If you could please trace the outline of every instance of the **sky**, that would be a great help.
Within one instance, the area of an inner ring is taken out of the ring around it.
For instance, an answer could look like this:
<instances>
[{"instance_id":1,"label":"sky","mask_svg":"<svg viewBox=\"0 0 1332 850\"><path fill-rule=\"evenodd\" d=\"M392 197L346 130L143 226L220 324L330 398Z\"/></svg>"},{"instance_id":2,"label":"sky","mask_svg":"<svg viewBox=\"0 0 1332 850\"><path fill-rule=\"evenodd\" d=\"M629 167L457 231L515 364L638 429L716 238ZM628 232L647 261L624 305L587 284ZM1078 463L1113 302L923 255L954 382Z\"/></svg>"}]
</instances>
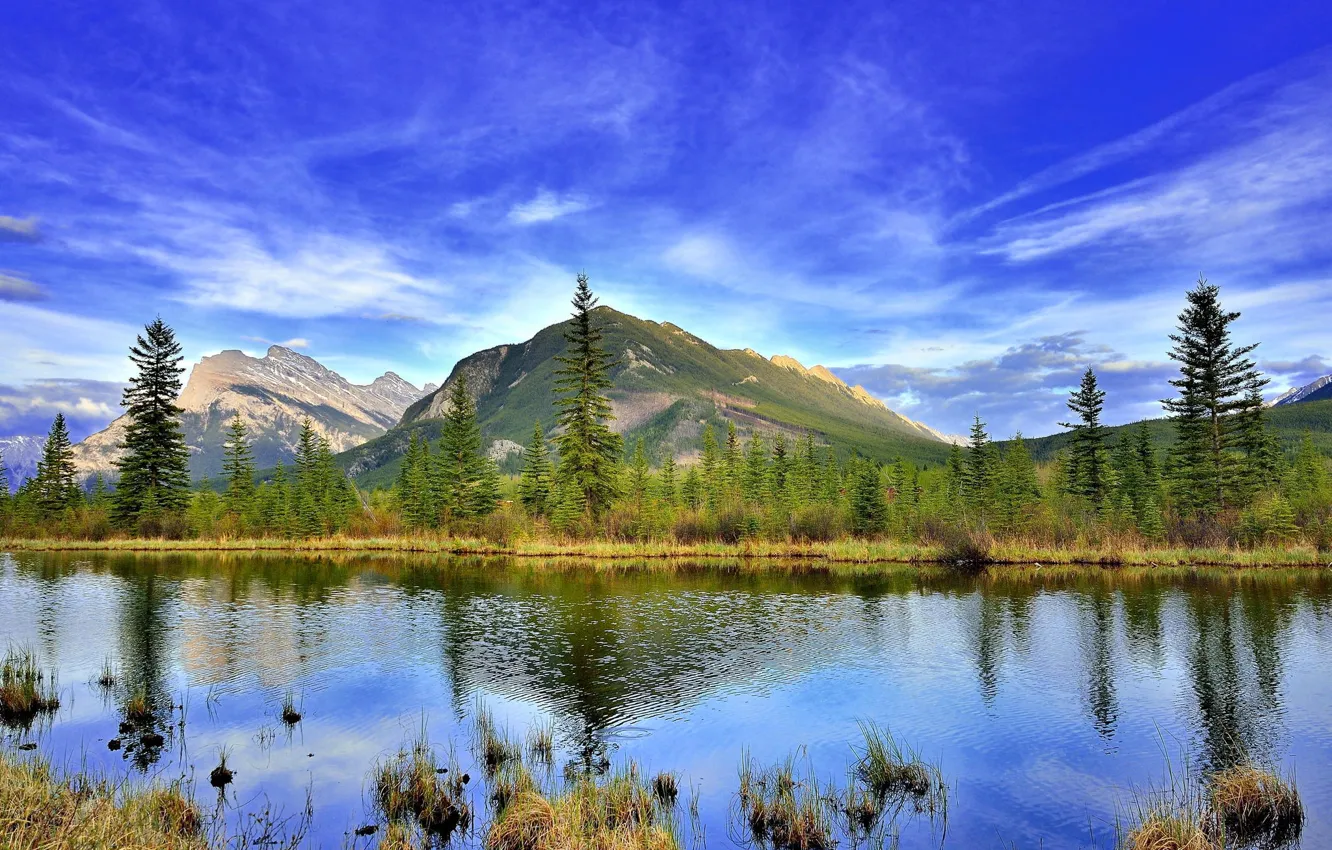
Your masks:
<instances>
[{"instance_id":1,"label":"sky","mask_svg":"<svg viewBox=\"0 0 1332 850\"><path fill-rule=\"evenodd\" d=\"M982 3L578 2L125 2L21 3L6 12L0 56L0 434L44 433L59 409L80 438L115 417L135 331L159 314L177 330L189 360L230 347L257 353L281 342L362 383L392 369L418 385L442 380L462 355L525 338L567 315L575 274L584 269L604 303L644 318L672 322L717 345L823 364L915 419L960 434L978 413L996 436L1056 432L1067 394L1087 366L1102 376L1110 423L1157 415L1171 372L1168 337L1189 287L1204 274L1237 311L1236 340L1256 343L1274 394L1332 371L1327 328L1332 286L1332 4L1013 0Z\"/></svg>"}]
</instances>

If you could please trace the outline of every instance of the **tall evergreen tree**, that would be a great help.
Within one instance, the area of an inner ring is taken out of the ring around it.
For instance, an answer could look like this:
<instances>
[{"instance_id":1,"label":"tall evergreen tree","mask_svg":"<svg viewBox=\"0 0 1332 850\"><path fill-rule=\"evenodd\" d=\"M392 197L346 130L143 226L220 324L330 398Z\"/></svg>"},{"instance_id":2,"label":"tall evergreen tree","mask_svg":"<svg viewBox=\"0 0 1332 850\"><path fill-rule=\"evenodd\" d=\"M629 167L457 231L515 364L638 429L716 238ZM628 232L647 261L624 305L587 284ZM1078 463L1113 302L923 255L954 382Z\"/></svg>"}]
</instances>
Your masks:
<instances>
[{"instance_id":1,"label":"tall evergreen tree","mask_svg":"<svg viewBox=\"0 0 1332 850\"><path fill-rule=\"evenodd\" d=\"M1235 346L1231 341L1230 325L1242 314L1222 310L1217 287L1200 278L1195 288L1187 293L1187 305L1179 317L1178 333L1169 336L1174 345L1168 356L1180 364L1180 377L1170 380L1179 396L1163 401L1175 424L1177 436L1174 458L1175 488L1181 510L1203 516L1222 510L1231 502L1244 471L1238 467L1231 451L1239 445L1238 428L1261 400L1260 391L1266 384L1249 355L1258 345Z\"/></svg>"},{"instance_id":2,"label":"tall evergreen tree","mask_svg":"<svg viewBox=\"0 0 1332 850\"><path fill-rule=\"evenodd\" d=\"M8 469L5 463L2 452L0 452L0 524L8 519L12 499L10 489L10 483Z\"/></svg>"},{"instance_id":3,"label":"tall evergreen tree","mask_svg":"<svg viewBox=\"0 0 1332 850\"><path fill-rule=\"evenodd\" d=\"M41 459L38 463L35 481L35 492L38 505L42 513L47 516L56 516L81 501L81 493L77 482L73 451L63 413L57 413L45 442Z\"/></svg>"},{"instance_id":4,"label":"tall evergreen tree","mask_svg":"<svg viewBox=\"0 0 1332 850\"><path fill-rule=\"evenodd\" d=\"M998 495L996 509L997 518L1002 529L1011 532L1019 532L1025 530L1028 524L1030 510L1040 499L1040 489L1035 466L1022 434L1018 432L1007 446L1003 454L998 475Z\"/></svg>"},{"instance_id":5,"label":"tall evergreen tree","mask_svg":"<svg viewBox=\"0 0 1332 850\"><path fill-rule=\"evenodd\" d=\"M722 475L724 484L723 488L725 496L728 501L733 501L741 498L743 475L743 453L734 420L727 420L727 436L722 449Z\"/></svg>"},{"instance_id":6,"label":"tall evergreen tree","mask_svg":"<svg viewBox=\"0 0 1332 850\"><path fill-rule=\"evenodd\" d=\"M697 464L687 469L681 485L680 497L684 505L695 510L706 504L706 489Z\"/></svg>"},{"instance_id":7,"label":"tall evergreen tree","mask_svg":"<svg viewBox=\"0 0 1332 850\"><path fill-rule=\"evenodd\" d=\"M701 473L701 481L704 497L708 508L715 511L721 504L724 484L721 459L713 425L709 422L705 425L702 438Z\"/></svg>"},{"instance_id":8,"label":"tall evergreen tree","mask_svg":"<svg viewBox=\"0 0 1332 850\"><path fill-rule=\"evenodd\" d=\"M966 476L963 494L967 506L979 518L983 518L988 514L991 501L995 468L994 447L985 428L985 422L976 414L971 430L967 456Z\"/></svg>"},{"instance_id":9,"label":"tall evergreen tree","mask_svg":"<svg viewBox=\"0 0 1332 850\"><path fill-rule=\"evenodd\" d=\"M885 527L888 509L878 466L871 461L855 458L848 464L847 473L853 532L860 535L870 535L880 533Z\"/></svg>"},{"instance_id":10,"label":"tall evergreen tree","mask_svg":"<svg viewBox=\"0 0 1332 850\"><path fill-rule=\"evenodd\" d=\"M647 457L643 438L639 437L636 441L634 451L631 457L627 473L626 489L628 498L641 507L648 494L648 489L651 479L649 462Z\"/></svg>"},{"instance_id":11,"label":"tall evergreen tree","mask_svg":"<svg viewBox=\"0 0 1332 850\"><path fill-rule=\"evenodd\" d=\"M118 465L120 475L116 493L115 518L122 524L133 523L147 506L170 511L182 511L190 499L189 457L179 419L182 410L175 404L182 386L181 348L171 328L158 317L146 327L130 350L130 358L138 371L121 397L128 419L123 446L124 454Z\"/></svg>"},{"instance_id":12,"label":"tall evergreen tree","mask_svg":"<svg viewBox=\"0 0 1332 850\"><path fill-rule=\"evenodd\" d=\"M524 453L524 464L519 481L519 498L526 510L533 516L546 516L551 508L551 501L554 470L541 426L538 421L534 427L533 436Z\"/></svg>"},{"instance_id":13,"label":"tall evergreen tree","mask_svg":"<svg viewBox=\"0 0 1332 850\"><path fill-rule=\"evenodd\" d=\"M1079 389L1071 394L1066 406L1078 417L1075 423L1060 423L1061 427L1073 429L1069 457L1068 484L1073 492L1090 500L1093 505L1101 505L1107 490L1105 432L1100 420L1105 398L1105 392L1100 390L1093 369L1088 368L1083 375Z\"/></svg>"},{"instance_id":14,"label":"tall evergreen tree","mask_svg":"<svg viewBox=\"0 0 1332 850\"><path fill-rule=\"evenodd\" d=\"M248 511L253 501L255 466L246 428L238 411L230 423L224 444L223 475L227 483L226 490L225 507L228 512L238 515L243 515Z\"/></svg>"},{"instance_id":15,"label":"tall evergreen tree","mask_svg":"<svg viewBox=\"0 0 1332 850\"><path fill-rule=\"evenodd\" d=\"M411 431L408 446L404 455L397 483L397 490L402 520L407 527L417 530L433 526L438 520L438 511L436 507L434 479L428 441L421 439L416 431Z\"/></svg>"},{"instance_id":16,"label":"tall evergreen tree","mask_svg":"<svg viewBox=\"0 0 1332 850\"><path fill-rule=\"evenodd\" d=\"M669 506L676 506L678 498L677 465L673 453L667 452L657 479L657 498Z\"/></svg>"},{"instance_id":17,"label":"tall evergreen tree","mask_svg":"<svg viewBox=\"0 0 1332 850\"><path fill-rule=\"evenodd\" d=\"M748 503L761 505L766 504L770 497L769 462L768 453L760 434L755 430L751 435L744 456L744 467L742 481L743 498Z\"/></svg>"},{"instance_id":18,"label":"tall evergreen tree","mask_svg":"<svg viewBox=\"0 0 1332 850\"><path fill-rule=\"evenodd\" d=\"M467 517L487 514L494 510L497 493L492 493L492 482L488 480L487 458L482 455L482 437L476 415L475 404L467 388L466 376L460 372L450 391L448 407L441 436L441 451L435 466L436 496L445 510L455 517Z\"/></svg>"},{"instance_id":19,"label":"tall evergreen tree","mask_svg":"<svg viewBox=\"0 0 1332 850\"><path fill-rule=\"evenodd\" d=\"M568 345L567 353L556 358L561 365L555 372L555 390L568 395L557 400L558 420L563 430L557 438L560 456L559 475L577 489L586 508L596 518L610 505L617 492L617 474L623 446L621 437L606 424L614 418L609 399L605 394L612 386L610 371L614 361L602 346L603 335L592 314L598 302L591 292L586 274L579 274L573 303L573 320L564 337Z\"/></svg>"}]
</instances>

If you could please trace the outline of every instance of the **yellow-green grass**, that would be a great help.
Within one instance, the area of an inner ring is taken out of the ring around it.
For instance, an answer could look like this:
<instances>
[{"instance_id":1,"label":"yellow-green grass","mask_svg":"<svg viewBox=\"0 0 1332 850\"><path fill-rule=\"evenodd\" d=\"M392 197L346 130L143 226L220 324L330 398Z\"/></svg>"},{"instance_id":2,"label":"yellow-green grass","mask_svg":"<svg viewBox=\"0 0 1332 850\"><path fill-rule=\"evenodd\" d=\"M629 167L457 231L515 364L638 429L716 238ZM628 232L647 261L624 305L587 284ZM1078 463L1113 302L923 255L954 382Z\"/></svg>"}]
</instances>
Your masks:
<instances>
[{"instance_id":1,"label":"yellow-green grass","mask_svg":"<svg viewBox=\"0 0 1332 850\"><path fill-rule=\"evenodd\" d=\"M27 727L38 715L54 713L60 706L54 675L40 669L35 655L30 649L10 647L0 664L0 722L10 726Z\"/></svg>"},{"instance_id":2,"label":"yellow-green grass","mask_svg":"<svg viewBox=\"0 0 1332 850\"><path fill-rule=\"evenodd\" d=\"M489 850L679 850L680 846L667 805L662 803L640 776L632 763L604 778L580 777L555 794L545 795L527 783L514 793L497 815L486 835L485 846Z\"/></svg>"},{"instance_id":3,"label":"yellow-green grass","mask_svg":"<svg viewBox=\"0 0 1332 850\"><path fill-rule=\"evenodd\" d=\"M455 761L449 759L448 767L442 767L439 758L427 741L423 731L419 738L393 756L375 765L371 773L372 805L390 826L409 833L418 830L426 837L436 837L445 843L456 830L466 831L470 826L473 815L465 791L469 778L460 772Z\"/></svg>"},{"instance_id":4,"label":"yellow-green grass","mask_svg":"<svg viewBox=\"0 0 1332 850\"><path fill-rule=\"evenodd\" d=\"M1250 764L1242 764L1215 773L1209 781L1212 809L1229 837L1251 843L1265 838L1270 845L1277 845L1300 830L1304 820L1303 806L1293 782L1288 782L1276 773Z\"/></svg>"},{"instance_id":5,"label":"yellow-green grass","mask_svg":"<svg viewBox=\"0 0 1332 850\"><path fill-rule=\"evenodd\" d=\"M352 537L339 535L305 539L269 538L227 538L172 540L152 538L114 538L100 541L53 539L0 539L0 551L223 552L379 552L472 555L499 555L528 558L649 559L707 560L717 558L818 560L841 563L945 563L945 547L929 543L851 538L824 542L746 540L737 543L652 541L645 542L524 538L501 544L482 539L420 534L388 537ZM1079 541L1062 547L1019 540L1006 539L993 542L988 551L988 561L997 564L1085 565L1164 567L1224 566L1237 567L1332 567L1332 556L1306 544L1249 548L1237 547L1190 548L1144 546L1131 541L1100 544Z\"/></svg>"},{"instance_id":6,"label":"yellow-green grass","mask_svg":"<svg viewBox=\"0 0 1332 850\"><path fill-rule=\"evenodd\" d=\"M0 752L0 845L10 850L173 850L206 850L211 846L204 834L201 811L179 784L151 786L138 789L81 774L63 776L42 759L19 759Z\"/></svg>"}]
</instances>

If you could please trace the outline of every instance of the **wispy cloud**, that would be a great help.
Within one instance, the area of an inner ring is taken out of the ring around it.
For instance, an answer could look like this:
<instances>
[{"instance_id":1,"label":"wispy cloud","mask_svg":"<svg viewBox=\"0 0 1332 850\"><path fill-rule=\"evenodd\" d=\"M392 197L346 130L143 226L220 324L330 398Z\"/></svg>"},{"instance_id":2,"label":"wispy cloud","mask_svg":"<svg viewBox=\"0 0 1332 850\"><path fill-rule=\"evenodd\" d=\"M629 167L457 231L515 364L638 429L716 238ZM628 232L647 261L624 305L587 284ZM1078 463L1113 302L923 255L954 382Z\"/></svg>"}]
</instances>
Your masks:
<instances>
[{"instance_id":1,"label":"wispy cloud","mask_svg":"<svg viewBox=\"0 0 1332 850\"><path fill-rule=\"evenodd\" d=\"M0 301L38 301L47 299L50 295L45 289L34 282L16 274L0 271Z\"/></svg>"},{"instance_id":2,"label":"wispy cloud","mask_svg":"<svg viewBox=\"0 0 1332 850\"><path fill-rule=\"evenodd\" d=\"M506 216L511 223L525 225L547 222L587 210L593 205L586 197L575 195L561 195L542 188L532 200L514 205Z\"/></svg>"},{"instance_id":3,"label":"wispy cloud","mask_svg":"<svg viewBox=\"0 0 1332 850\"><path fill-rule=\"evenodd\" d=\"M294 338L283 341L276 341L254 336L245 336L244 339L268 345L274 345L285 348L292 349L307 349L310 345L310 341L305 338Z\"/></svg>"},{"instance_id":4,"label":"wispy cloud","mask_svg":"<svg viewBox=\"0 0 1332 850\"><path fill-rule=\"evenodd\" d=\"M35 217L25 218L19 218L7 216L0 216L0 242L10 242L33 243L40 242L42 237L38 221Z\"/></svg>"}]
</instances>

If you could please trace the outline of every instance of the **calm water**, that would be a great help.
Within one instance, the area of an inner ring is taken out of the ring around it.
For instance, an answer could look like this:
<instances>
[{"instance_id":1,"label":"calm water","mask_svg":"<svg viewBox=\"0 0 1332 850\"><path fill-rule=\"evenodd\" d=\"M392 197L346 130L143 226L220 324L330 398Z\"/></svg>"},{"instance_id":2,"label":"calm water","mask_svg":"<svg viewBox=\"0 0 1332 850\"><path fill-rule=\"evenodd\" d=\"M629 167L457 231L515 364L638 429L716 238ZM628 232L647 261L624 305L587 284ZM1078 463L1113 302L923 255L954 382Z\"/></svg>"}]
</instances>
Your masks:
<instances>
[{"instance_id":1,"label":"calm water","mask_svg":"<svg viewBox=\"0 0 1332 850\"><path fill-rule=\"evenodd\" d=\"M6 736L11 744L32 739L56 760L169 777L192 771L201 801L215 798L206 776L224 745L237 772L225 805L252 805L263 797L296 812L311 789L315 805L314 834L324 846L341 846L367 818L363 793L369 768L426 725L431 739L470 763L468 728L478 695L517 734L544 717L555 724L559 763L633 758L650 770L674 770L695 789L706 847L735 845L728 819L742 751L772 763L800 746L825 782L844 779L861 720L875 720L940 764L952 791L944 847L1110 847L1117 800L1163 774L1162 746L1187 749L1199 763L1225 764L1240 752L1294 769L1309 813L1303 847L1332 847L1332 578L1318 572L1138 576L1095 571L1064 579L1031 571L976 580L923 577L907 567L872 575L757 575L701 568L679 574L555 569L524 562L422 558L299 559L243 556L84 556L0 555L0 642L29 644L59 673L63 705L52 722ZM185 731L164 718L162 747L110 752L125 700L93 683L108 656L128 681L187 708ZM920 819L902 822L902 847L939 847L939 831ZM297 693L305 717L289 733L277 717L286 692Z\"/></svg>"}]
</instances>

